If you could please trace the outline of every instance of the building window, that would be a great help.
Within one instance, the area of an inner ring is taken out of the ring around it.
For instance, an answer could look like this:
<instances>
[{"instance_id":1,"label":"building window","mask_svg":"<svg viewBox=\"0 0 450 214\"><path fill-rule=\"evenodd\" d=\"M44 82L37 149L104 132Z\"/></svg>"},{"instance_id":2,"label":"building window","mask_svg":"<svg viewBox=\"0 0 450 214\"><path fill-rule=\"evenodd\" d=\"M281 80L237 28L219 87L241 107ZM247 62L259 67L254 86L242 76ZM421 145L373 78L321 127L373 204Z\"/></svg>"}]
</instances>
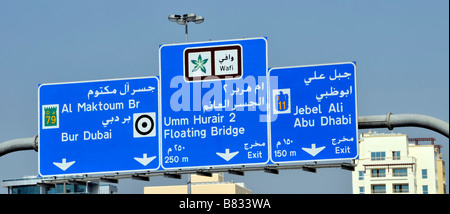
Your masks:
<instances>
[{"instance_id":1,"label":"building window","mask_svg":"<svg viewBox=\"0 0 450 214\"><path fill-rule=\"evenodd\" d=\"M359 187L359 194L365 194L365 188L363 187Z\"/></svg>"},{"instance_id":2,"label":"building window","mask_svg":"<svg viewBox=\"0 0 450 214\"><path fill-rule=\"evenodd\" d=\"M12 190L12 194L40 194L40 187L38 186L19 186L17 187L13 187Z\"/></svg>"},{"instance_id":3,"label":"building window","mask_svg":"<svg viewBox=\"0 0 450 214\"><path fill-rule=\"evenodd\" d=\"M385 160L385 152L371 152L371 159L372 161Z\"/></svg>"},{"instance_id":4,"label":"building window","mask_svg":"<svg viewBox=\"0 0 450 214\"><path fill-rule=\"evenodd\" d=\"M386 186L383 184L379 184L381 185L372 185L372 193L386 193Z\"/></svg>"},{"instance_id":5,"label":"building window","mask_svg":"<svg viewBox=\"0 0 450 214\"><path fill-rule=\"evenodd\" d=\"M394 151L392 152L393 160L400 160L400 151Z\"/></svg>"},{"instance_id":6,"label":"building window","mask_svg":"<svg viewBox=\"0 0 450 214\"><path fill-rule=\"evenodd\" d=\"M423 194L428 194L428 185L423 185L422 188Z\"/></svg>"},{"instance_id":7,"label":"building window","mask_svg":"<svg viewBox=\"0 0 450 214\"><path fill-rule=\"evenodd\" d=\"M422 169L422 179L427 179L427 169Z\"/></svg>"},{"instance_id":8,"label":"building window","mask_svg":"<svg viewBox=\"0 0 450 214\"><path fill-rule=\"evenodd\" d=\"M386 177L386 170L384 169L372 169L372 177Z\"/></svg>"},{"instance_id":9,"label":"building window","mask_svg":"<svg viewBox=\"0 0 450 214\"><path fill-rule=\"evenodd\" d=\"M408 193L409 191L409 185L407 184L395 184L394 183L393 188L394 193Z\"/></svg>"},{"instance_id":10,"label":"building window","mask_svg":"<svg viewBox=\"0 0 450 214\"><path fill-rule=\"evenodd\" d=\"M393 176L396 177L403 177L407 176L407 169L405 168L400 168L396 169L393 169Z\"/></svg>"},{"instance_id":11,"label":"building window","mask_svg":"<svg viewBox=\"0 0 450 214\"><path fill-rule=\"evenodd\" d=\"M359 171L359 180L364 180L364 177L365 171Z\"/></svg>"},{"instance_id":12,"label":"building window","mask_svg":"<svg viewBox=\"0 0 450 214\"><path fill-rule=\"evenodd\" d=\"M68 184L65 185L65 193L64 190L64 184L58 184L57 183L56 188L52 187L48 189L47 194L64 194L62 193L71 194L85 194L86 192L86 185L82 185Z\"/></svg>"}]
</instances>

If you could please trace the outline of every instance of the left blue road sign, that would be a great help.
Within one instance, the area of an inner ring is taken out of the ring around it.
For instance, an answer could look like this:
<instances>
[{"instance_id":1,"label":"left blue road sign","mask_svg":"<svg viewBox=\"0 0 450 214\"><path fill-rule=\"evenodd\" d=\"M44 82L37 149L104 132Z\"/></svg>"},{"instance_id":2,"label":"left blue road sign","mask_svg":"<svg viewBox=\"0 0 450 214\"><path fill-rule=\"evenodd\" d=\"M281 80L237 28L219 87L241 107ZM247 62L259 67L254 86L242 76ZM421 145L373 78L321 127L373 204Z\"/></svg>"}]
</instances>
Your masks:
<instances>
[{"instance_id":1,"label":"left blue road sign","mask_svg":"<svg viewBox=\"0 0 450 214\"><path fill-rule=\"evenodd\" d=\"M159 81L157 77L134 78L62 83L40 84L38 90L39 144L38 163L40 176L55 175L72 175L114 172L152 170L156 169L160 166L159 157L159 97L158 93Z\"/></svg>"}]
</instances>

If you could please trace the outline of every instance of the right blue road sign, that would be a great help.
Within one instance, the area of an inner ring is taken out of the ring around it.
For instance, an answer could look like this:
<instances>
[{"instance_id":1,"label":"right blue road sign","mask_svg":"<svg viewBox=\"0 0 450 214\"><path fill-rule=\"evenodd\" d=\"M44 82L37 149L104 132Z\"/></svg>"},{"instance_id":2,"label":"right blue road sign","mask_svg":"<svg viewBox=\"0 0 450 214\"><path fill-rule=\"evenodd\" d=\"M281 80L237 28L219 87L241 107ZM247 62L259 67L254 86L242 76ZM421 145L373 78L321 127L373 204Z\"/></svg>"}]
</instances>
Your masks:
<instances>
[{"instance_id":1,"label":"right blue road sign","mask_svg":"<svg viewBox=\"0 0 450 214\"><path fill-rule=\"evenodd\" d=\"M273 68L269 70L270 86L271 132L271 160L275 163L284 163L323 160L356 159L358 154L357 148L358 144L357 136L358 134L357 111L356 76L356 66L354 62L303 66Z\"/></svg>"}]
</instances>

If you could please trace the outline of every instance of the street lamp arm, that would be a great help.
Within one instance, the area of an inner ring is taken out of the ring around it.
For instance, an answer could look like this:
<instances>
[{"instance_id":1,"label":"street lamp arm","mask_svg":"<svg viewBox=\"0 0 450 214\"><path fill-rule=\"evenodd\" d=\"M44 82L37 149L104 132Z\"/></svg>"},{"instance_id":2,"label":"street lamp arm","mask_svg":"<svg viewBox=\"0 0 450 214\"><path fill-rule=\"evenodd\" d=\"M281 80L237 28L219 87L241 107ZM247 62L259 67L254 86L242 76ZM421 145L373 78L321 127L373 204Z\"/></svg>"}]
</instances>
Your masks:
<instances>
[{"instance_id":1,"label":"street lamp arm","mask_svg":"<svg viewBox=\"0 0 450 214\"><path fill-rule=\"evenodd\" d=\"M24 150L33 150L38 151L38 145L37 141L38 136L36 135L35 137L27 138L22 138L6 141L0 144L0 157L6 154L13 152Z\"/></svg>"},{"instance_id":2,"label":"street lamp arm","mask_svg":"<svg viewBox=\"0 0 450 214\"><path fill-rule=\"evenodd\" d=\"M362 116L358 117L358 129L381 128L387 128L391 130L395 127L419 127L429 129L439 133L449 138L449 123L445 122L441 120L430 116L418 114L395 114L389 113L386 115Z\"/></svg>"}]
</instances>

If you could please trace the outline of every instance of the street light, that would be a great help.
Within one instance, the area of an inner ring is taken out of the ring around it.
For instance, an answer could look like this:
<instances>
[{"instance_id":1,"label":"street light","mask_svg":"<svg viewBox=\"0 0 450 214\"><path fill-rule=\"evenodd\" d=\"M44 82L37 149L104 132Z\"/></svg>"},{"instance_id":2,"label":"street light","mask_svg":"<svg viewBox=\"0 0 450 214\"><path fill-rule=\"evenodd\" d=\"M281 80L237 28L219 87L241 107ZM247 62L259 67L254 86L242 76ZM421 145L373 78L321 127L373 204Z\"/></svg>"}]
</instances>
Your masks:
<instances>
[{"instance_id":1,"label":"street light","mask_svg":"<svg viewBox=\"0 0 450 214\"><path fill-rule=\"evenodd\" d=\"M188 22L193 22L197 24L203 23L204 22L204 18L201 16L197 16L197 15L193 13L188 13L190 14L178 15L169 15L168 20L169 18L169 21L175 22L181 25L184 25L185 27L185 32L186 44L188 41Z\"/></svg>"}]
</instances>

